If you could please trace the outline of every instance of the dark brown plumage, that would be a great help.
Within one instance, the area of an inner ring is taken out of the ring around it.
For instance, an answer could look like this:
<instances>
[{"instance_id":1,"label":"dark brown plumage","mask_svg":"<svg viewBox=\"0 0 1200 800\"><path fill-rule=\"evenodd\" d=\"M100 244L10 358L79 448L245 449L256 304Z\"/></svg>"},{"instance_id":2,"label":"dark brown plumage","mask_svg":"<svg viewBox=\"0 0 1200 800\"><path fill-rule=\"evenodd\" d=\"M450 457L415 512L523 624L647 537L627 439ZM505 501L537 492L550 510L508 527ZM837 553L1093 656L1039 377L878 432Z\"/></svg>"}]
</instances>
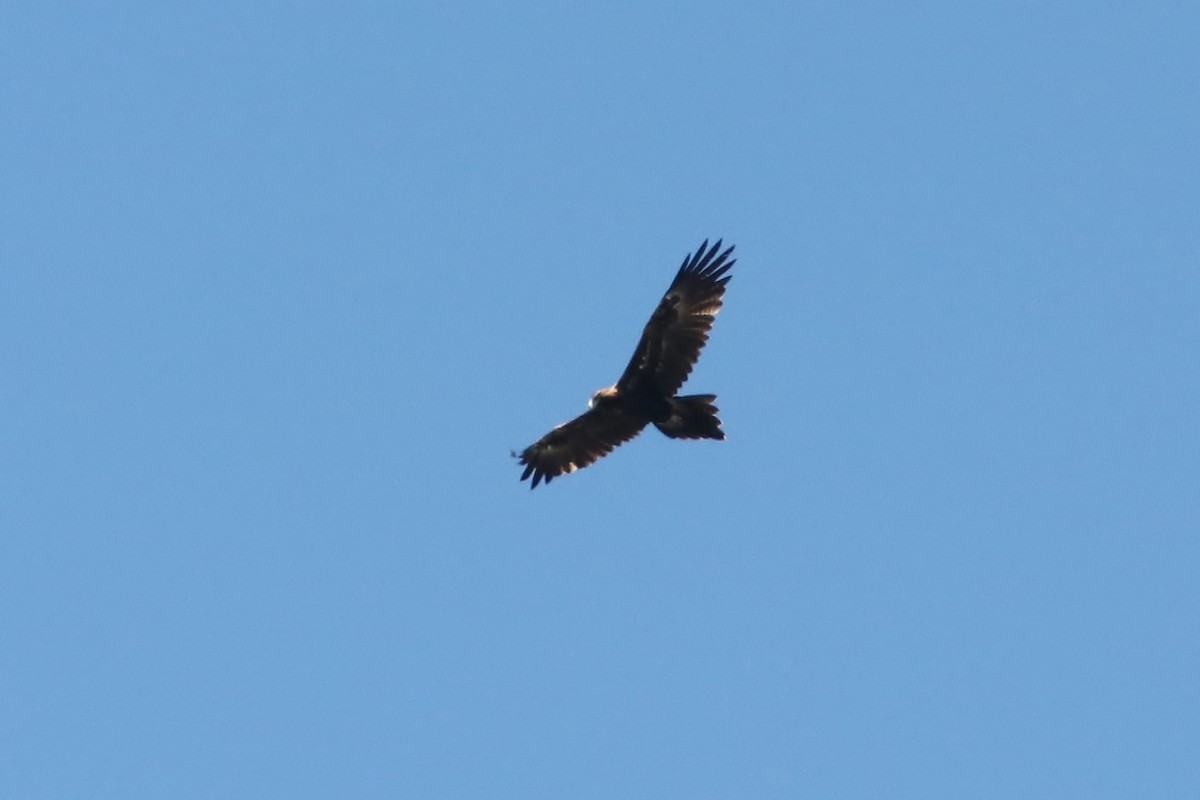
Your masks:
<instances>
[{"instance_id":1,"label":"dark brown plumage","mask_svg":"<svg viewBox=\"0 0 1200 800\"><path fill-rule=\"evenodd\" d=\"M687 256L670 286L648 321L628 366L614 385L596 392L589 402L589 411L557 427L519 454L519 462L525 467L520 480L533 478L531 488L565 473L587 467L639 433L649 423L671 438L724 440L714 394L676 396L704 348L731 275L727 273L737 260L729 258L734 246L721 251L721 240L709 247L707 239L694 254Z\"/></svg>"}]
</instances>

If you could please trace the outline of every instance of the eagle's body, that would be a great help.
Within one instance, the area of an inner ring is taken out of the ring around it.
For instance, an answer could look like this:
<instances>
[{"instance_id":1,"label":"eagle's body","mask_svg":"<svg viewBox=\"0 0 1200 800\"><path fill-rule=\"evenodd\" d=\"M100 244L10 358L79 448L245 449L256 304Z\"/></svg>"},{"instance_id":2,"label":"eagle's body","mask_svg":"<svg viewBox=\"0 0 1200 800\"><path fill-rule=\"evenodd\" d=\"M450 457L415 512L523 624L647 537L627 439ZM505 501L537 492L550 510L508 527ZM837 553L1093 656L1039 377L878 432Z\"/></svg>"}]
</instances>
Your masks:
<instances>
[{"instance_id":1,"label":"eagle's body","mask_svg":"<svg viewBox=\"0 0 1200 800\"><path fill-rule=\"evenodd\" d=\"M720 240L710 248L706 240L694 255L688 255L646 326L633 356L619 380L613 386L597 391L589 402L589 411L557 427L520 453L519 460L525 467L521 480L533 477L531 489L560 475L586 467L638 434L646 425L653 424L670 438L725 439L716 414L715 395L677 396L678 391L690 373L707 339L722 300L734 259L729 259L733 246L720 252Z\"/></svg>"}]
</instances>

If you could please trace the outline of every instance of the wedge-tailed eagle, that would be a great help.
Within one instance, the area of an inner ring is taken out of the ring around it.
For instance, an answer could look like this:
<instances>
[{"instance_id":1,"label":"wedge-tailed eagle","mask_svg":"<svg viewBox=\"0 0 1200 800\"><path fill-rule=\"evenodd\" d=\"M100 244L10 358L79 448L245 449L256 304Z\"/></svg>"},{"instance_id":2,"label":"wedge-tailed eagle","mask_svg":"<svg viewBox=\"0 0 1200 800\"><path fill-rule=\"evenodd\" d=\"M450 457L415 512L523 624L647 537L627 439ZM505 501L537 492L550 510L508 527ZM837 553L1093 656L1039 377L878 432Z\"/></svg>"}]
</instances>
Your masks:
<instances>
[{"instance_id":1,"label":"wedge-tailed eagle","mask_svg":"<svg viewBox=\"0 0 1200 800\"><path fill-rule=\"evenodd\" d=\"M706 239L695 253L688 255L648 322L628 366L614 385L597 391L590 399L587 412L556 427L517 456L524 469L521 480L533 477L531 488L536 488L541 481L550 482L559 475L587 467L639 433L649 423L671 438L724 440L714 394L677 395L707 341L735 261L729 257L735 247L731 246L722 251L720 239L710 248Z\"/></svg>"}]
</instances>

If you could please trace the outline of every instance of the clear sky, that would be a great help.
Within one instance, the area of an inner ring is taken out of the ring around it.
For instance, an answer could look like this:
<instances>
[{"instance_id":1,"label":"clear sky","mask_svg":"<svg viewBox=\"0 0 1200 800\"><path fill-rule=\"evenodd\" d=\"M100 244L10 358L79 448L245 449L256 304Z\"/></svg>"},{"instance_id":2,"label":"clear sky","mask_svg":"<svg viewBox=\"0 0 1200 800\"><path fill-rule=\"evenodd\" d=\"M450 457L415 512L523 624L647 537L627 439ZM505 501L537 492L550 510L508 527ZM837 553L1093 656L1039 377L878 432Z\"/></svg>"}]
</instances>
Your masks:
<instances>
[{"instance_id":1,"label":"clear sky","mask_svg":"<svg viewBox=\"0 0 1200 800\"><path fill-rule=\"evenodd\" d=\"M2 798L1196 798L1200 793L1200 15L1196 3L968 3L118 2L100 4L14 3L0 13L0 790ZM510 454L576 413L623 369L645 321L686 253L718 236L737 246L738 263L712 339L686 389L719 394L727 442L671 442L652 429L591 468L530 492Z\"/></svg>"}]
</instances>

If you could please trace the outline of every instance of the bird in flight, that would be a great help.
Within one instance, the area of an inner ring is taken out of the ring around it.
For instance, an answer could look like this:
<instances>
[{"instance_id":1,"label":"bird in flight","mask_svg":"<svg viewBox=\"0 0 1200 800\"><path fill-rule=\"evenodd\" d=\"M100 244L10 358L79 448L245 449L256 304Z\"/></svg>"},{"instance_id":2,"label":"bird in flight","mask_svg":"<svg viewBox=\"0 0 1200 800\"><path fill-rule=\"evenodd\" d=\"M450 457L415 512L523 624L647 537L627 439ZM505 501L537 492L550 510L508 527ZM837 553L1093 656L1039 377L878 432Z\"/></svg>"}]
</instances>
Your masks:
<instances>
[{"instance_id":1,"label":"bird in flight","mask_svg":"<svg viewBox=\"0 0 1200 800\"><path fill-rule=\"evenodd\" d=\"M732 245L722 251L720 239L710 247L706 239L695 253L688 255L645 327L630 362L613 386L596 391L588 403L588 410L571 421L559 425L516 456L524 469L520 480L533 479L531 489L558 476L587 467L639 433L649 423L670 438L724 440L714 394L676 395L699 358L720 307L735 259L731 259Z\"/></svg>"}]
</instances>

